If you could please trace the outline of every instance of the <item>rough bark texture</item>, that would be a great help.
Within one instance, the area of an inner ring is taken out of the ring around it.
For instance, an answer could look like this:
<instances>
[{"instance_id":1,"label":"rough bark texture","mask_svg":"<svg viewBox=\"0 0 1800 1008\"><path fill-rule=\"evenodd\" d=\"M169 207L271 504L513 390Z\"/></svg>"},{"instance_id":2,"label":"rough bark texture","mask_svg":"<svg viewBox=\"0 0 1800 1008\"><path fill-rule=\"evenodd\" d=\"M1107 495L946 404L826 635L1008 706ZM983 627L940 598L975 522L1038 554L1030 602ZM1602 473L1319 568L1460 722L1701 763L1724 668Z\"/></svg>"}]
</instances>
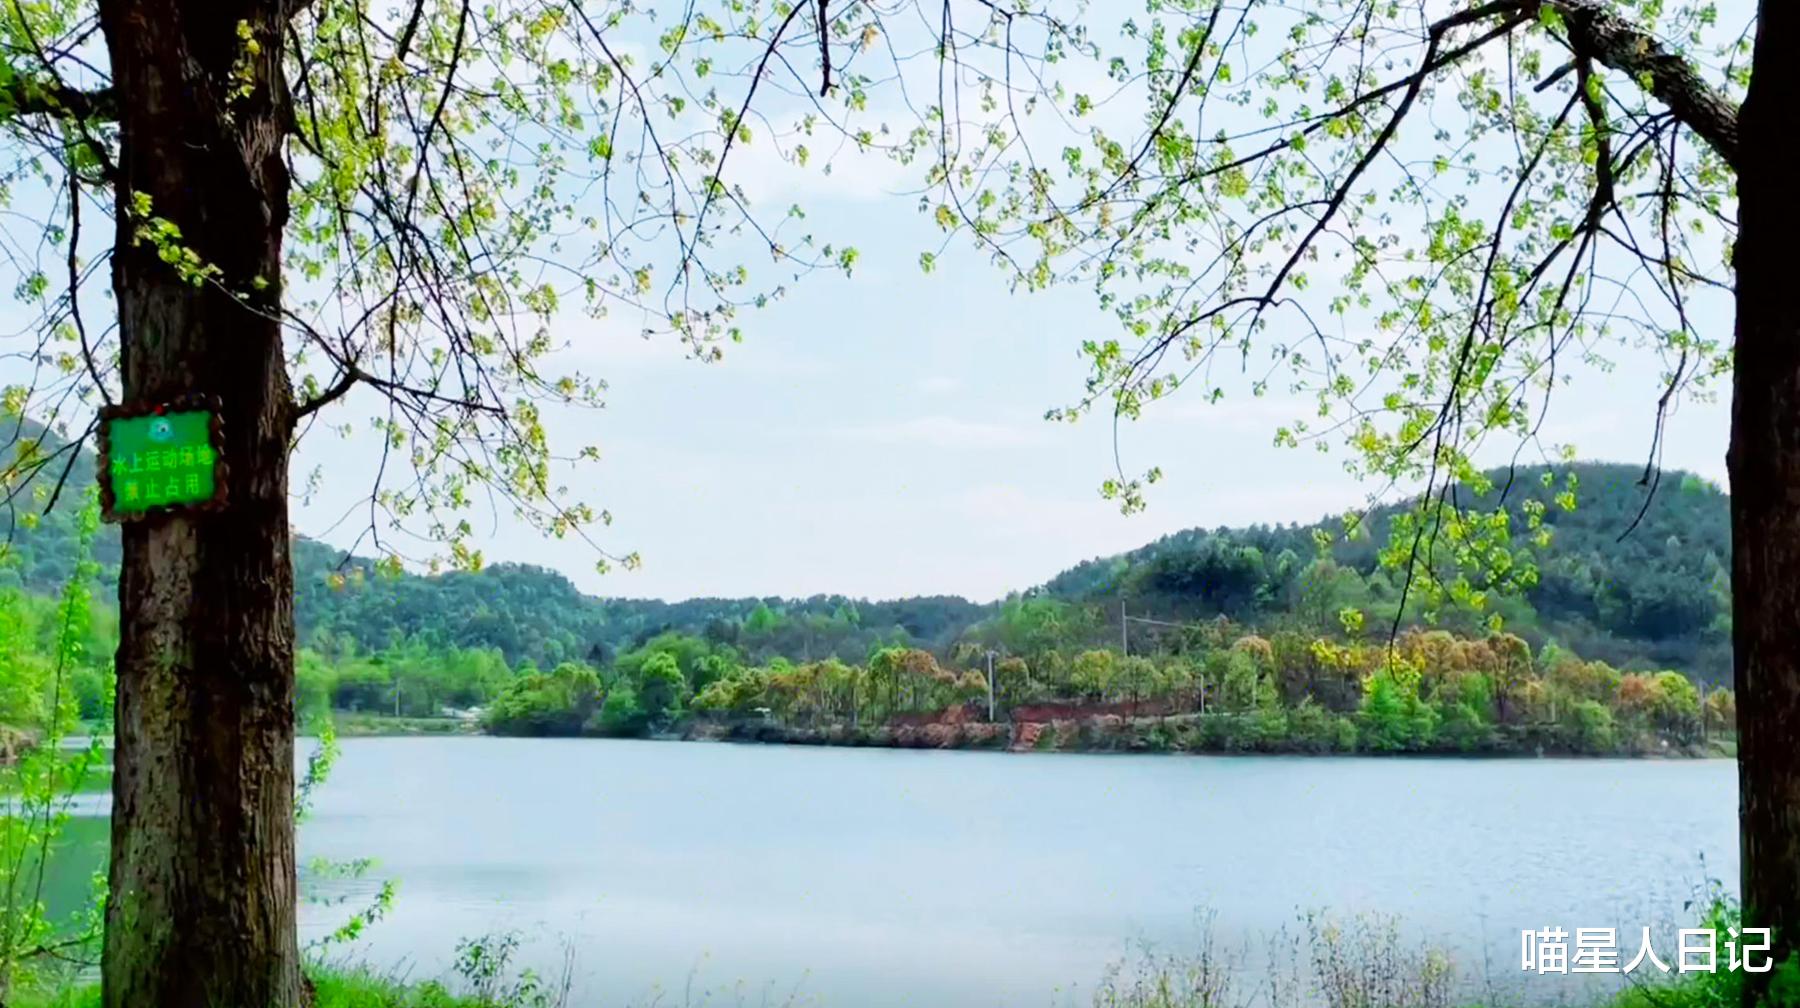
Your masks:
<instances>
[{"instance_id":1,"label":"rough bark texture","mask_svg":"<svg viewBox=\"0 0 1800 1008\"><path fill-rule=\"evenodd\" d=\"M1800 8L1790 0L1763 1L1754 57L1755 74L1740 117L1739 202L1740 235L1735 250L1737 309L1730 470L1733 537L1733 606L1735 683L1740 725L1739 761L1743 894L1747 924L1775 928L1778 952L1790 956L1800 944L1800 302L1794 298L1793 244L1800 232L1800 189L1792 174L1792 143L1800 129Z\"/></svg>"},{"instance_id":2,"label":"rough bark texture","mask_svg":"<svg viewBox=\"0 0 1800 1008\"><path fill-rule=\"evenodd\" d=\"M292 579L287 512L287 462L293 409L275 311L289 179L281 157L282 111L269 84L279 69L283 7L258 0L102 0L100 8L119 106L119 229L113 261L126 402L156 402L190 391L221 397L230 500L221 514L131 523L124 529L110 894L103 961L106 1008L292 1008L302 1002L295 908ZM183 278L138 231L133 192L148 195L152 214L178 225L182 244L221 273L201 283ZM246 23L262 52L251 56L237 31ZM228 96L248 79L248 96ZM254 292L247 304L231 291Z\"/></svg>"},{"instance_id":3,"label":"rough bark texture","mask_svg":"<svg viewBox=\"0 0 1800 1008\"><path fill-rule=\"evenodd\" d=\"M1574 53L1626 74L1635 82L1642 82L1652 96L1667 105L1676 118L1702 138L1729 163L1736 163L1740 148L1738 110L1731 100L1709 83L1699 67L1667 49L1661 40L1599 0L1549 0L1548 5L1561 13Z\"/></svg>"}]
</instances>

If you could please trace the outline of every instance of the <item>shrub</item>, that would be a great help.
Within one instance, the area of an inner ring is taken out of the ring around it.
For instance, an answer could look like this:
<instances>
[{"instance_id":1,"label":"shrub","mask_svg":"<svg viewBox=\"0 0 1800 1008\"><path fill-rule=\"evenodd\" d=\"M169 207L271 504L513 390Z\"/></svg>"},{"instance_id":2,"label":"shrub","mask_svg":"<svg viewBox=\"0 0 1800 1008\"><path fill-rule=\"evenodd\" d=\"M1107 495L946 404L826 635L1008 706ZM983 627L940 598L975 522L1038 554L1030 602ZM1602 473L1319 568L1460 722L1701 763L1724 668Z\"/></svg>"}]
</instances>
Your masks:
<instances>
[{"instance_id":1,"label":"shrub","mask_svg":"<svg viewBox=\"0 0 1800 1008\"><path fill-rule=\"evenodd\" d=\"M600 734L615 737L641 736L648 728L649 716L640 703L637 691L630 681L622 679L614 683L590 723L590 729Z\"/></svg>"},{"instance_id":2,"label":"shrub","mask_svg":"<svg viewBox=\"0 0 1800 1008\"><path fill-rule=\"evenodd\" d=\"M1577 703L1571 711L1575 747L1584 753L1599 754L1614 751L1617 743L1617 738L1613 716L1605 706L1594 700L1585 700Z\"/></svg>"}]
</instances>

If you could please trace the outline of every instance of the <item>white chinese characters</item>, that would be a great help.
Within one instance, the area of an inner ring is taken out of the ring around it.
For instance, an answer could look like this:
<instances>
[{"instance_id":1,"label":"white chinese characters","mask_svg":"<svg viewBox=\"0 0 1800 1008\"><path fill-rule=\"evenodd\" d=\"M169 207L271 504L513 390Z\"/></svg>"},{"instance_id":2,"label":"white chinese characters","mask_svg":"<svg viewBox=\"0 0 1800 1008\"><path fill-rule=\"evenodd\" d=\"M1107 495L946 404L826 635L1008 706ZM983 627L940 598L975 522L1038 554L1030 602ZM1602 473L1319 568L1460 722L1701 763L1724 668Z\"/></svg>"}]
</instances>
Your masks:
<instances>
[{"instance_id":1,"label":"white chinese characters","mask_svg":"<svg viewBox=\"0 0 1800 1008\"><path fill-rule=\"evenodd\" d=\"M1554 926L1521 930L1521 970L1541 974L1631 973L1640 969L1680 973L1734 971L1761 973L1772 969L1770 928L1726 928L1723 943L1724 961L1720 959L1721 935L1712 928L1681 929L1677 934L1671 961L1658 956L1649 926L1624 948L1635 948L1635 953L1625 961L1616 928L1577 928L1572 932Z\"/></svg>"}]
</instances>

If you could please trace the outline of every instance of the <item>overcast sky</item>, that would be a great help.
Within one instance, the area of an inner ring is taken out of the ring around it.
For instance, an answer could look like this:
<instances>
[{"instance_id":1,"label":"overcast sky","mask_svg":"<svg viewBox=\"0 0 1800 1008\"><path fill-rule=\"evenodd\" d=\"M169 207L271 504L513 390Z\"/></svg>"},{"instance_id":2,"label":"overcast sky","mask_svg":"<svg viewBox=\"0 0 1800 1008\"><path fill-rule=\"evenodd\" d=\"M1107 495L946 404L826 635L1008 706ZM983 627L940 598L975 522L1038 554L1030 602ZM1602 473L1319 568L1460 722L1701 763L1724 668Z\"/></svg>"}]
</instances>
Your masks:
<instances>
[{"instance_id":1,"label":"overcast sky","mask_svg":"<svg viewBox=\"0 0 1800 1008\"><path fill-rule=\"evenodd\" d=\"M1115 431L1104 415L1073 425L1044 421L1045 409L1069 404L1083 389L1082 339L1116 336L1116 324L1085 287L1009 295L1002 275L964 244L953 245L929 277L917 267L920 251L937 248L943 237L910 194L918 175L877 157L839 156L830 175L788 167L763 143L734 152L729 174L764 208L803 202L815 233L855 244L862 254L854 278L813 274L772 307L743 315L745 341L714 365L688 360L674 339L643 341L641 318L563 319L553 333L566 360L611 384L604 411L549 415L551 437L567 449L598 441L605 456L578 473L580 497L614 514L602 543L612 554L641 553L642 569L598 575L587 547L546 539L502 512L477 525L476 542L490 562L509 560L552 566L591 594L664 597L838 594L872 597L951 593L984 600L1029 587L1084 559L1125 550L1184 527L1311 520L1361 504L1372 489L1345 476L1342 455L1273 446L1274 428L1305 414L1303 402L1250 398L1246 384L1227 382L1223 403L1178 396L1118 431L1117 446L1128 474L1162 466L1146 512L1124 518L1097 490L1114 469ZM1649 451L1662 362L1648 351L1622 351L1610 373L1578 372L1554 402L1542 439L1575 445L1582 458L1643 463ZM295 469L297 485L315 465L324 471L320 493L295 504L296 529L347 547L363 524L340 520L350 502L367 493L373 457L365 436L354 445L317 435L303 445ZM1665 432L1663 463L1725 482L1726 402L1680 402ZM1705 335L1729 342L1729 315L1709 304ZM352 396L326 418L362 422L371 411Z\"/></svg>"},{"instance_id":2,"label":"overcast sky","mask_svg":"<svg viewBox=\"0 0 1800 1008\"><path fill-rule=\"evenodd\" d=\"M911 198L886 193L903 182L876 161L866 177L806 175L808 217L822 233L852 235L863 256L854 278L811 275L777 306L745 315L746 340L714 365L684 359L675 341L643 341L631 320L569 321L558 334L586 368L612 384L604 411L551 418L551 430L573 444L597 439L606 455L584 469L583 493L616 516L603 538L609 551L642 553L641 570L594 574L591 553L500 519L477 530L488 558L553 566L591 594L665 597L833 594L873 597L950 593L986 600L1038 583L1082 559L1124 550L1183 527L1311 520L1359 504L1371 489L1344 475L1341 455L1273 446L1274 427L1304 414L1298 403L1238 393L1215 405L1190 397L1164 401L1118 433L1128 472L1159 464L1166 471L1145 512L1125 518L1097 490L1113 469L1113 428L1104 416L1072 424L1044 421L1043 412L1079 395L1086 371L1076 352L1082 338L1112 336L1116 326L1083 288L1013 296L982 257L965 251L947 256L930 277L917 268L918 254L941 239ZM1576 444L1583 458L1643 462L1649 450L1659 371L1653 356L1631 353L1608 375L1582 374L1555 400L1544 440ZM1667 430L1664 463L1723 482L1728 407L1722 403L1682 403ZM301 531L322 532L338 514L324 503L296 513ZM767 197L790 183L779 169L763 164ZM323 439L303 452L302 465L343 449Z\"/></svg>"}]
</instances>

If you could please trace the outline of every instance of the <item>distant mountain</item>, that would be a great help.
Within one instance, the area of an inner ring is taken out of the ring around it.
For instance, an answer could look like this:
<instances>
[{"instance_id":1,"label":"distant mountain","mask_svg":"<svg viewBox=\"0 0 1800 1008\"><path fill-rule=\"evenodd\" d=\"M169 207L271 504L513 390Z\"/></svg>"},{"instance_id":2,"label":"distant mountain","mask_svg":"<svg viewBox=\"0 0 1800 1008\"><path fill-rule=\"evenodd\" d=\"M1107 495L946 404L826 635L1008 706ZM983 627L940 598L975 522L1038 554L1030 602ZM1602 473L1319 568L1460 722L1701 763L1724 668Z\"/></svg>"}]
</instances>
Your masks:
<instances>
[{"instance_id":1,"label":"distant mountain","mask_svg":"<svg viewBox=\"0 0 1800 1008\"><path fill-rule=\"evenodd\" d=\"M96 459L91 450L77 453L67 439L30 420L16 421L0 415L0 551L6 555L0 562L0 586L17 583L37 592L54 592L73 570L77 515L81 504L96 481ZM106 529L95 544L95 556L109 585L115 581L121 556L117 530Z\"/></svg>"},{"instance_id":2,"label":"distant mountain","mask_svg":"<svg viewBox=\"0 0 1800 1008\"><path fill-rule=\"evenodd\" d=\"M1600 462L1491 473L1519 530L1528 501L1543 505L1551 541L1538 549L1521 533L1513 541L1537 567L1539 581L1521 596L1494 598L1488 610L1503 614L1508 630L1540 646L1551 641L1622 668L1677 668L1711 683L1730 681L1729 497L1714 484L1691 474L1664 471L1651 494L1640 466ZM1051 579L1045 590L1062 597L1110 604L1125 600L1132 611L1176 620L1225 615L1251 625L1284 620L1325 625L1343 605L1368 610L1371 625L1392 620L1402 592L1377 557L1391 521L1407 505L1374 508L1363 522L1372 535L1332 545L1327 567L1316 566L1315 531L1343 533L1339 519L1301 525L1185 530L1127 553L1083 562ZM1564 511L1552 500L1570 474L1576 479L1576 508ZM1442 618L1454 628L1477 629L1481 614L1446 612ZM1502 500L1498 489L1486 499L1461 494L1466 506L1493 506ZM1553 489L1541 477L1551 472Z\"/></svg>"},{"instance_id":3,"label":"distant mountain","mask_svg":"<svg viewBox=\"0 0 1800 1008\"><path fill-rule=\"evenodd\" d=\"M326 647L332 638L353 640L364 649L380 648L413 636L463 647L497 647L513 662L526 657L545 667L570 659L599 663L662 632L678 631L741 644L747 627L756 636L757 650L807 660L835 655L860 658L877 642L901 642L941 648L993 609L954 596L873 602L823 595L805 599L701 598L678 601L586 597L563 575L541 567L503 563L475 572L450 572L432 576L375 574L371 562L358 558L349 565L354 575L339 587L333 574L343 574L342 552L303 537L295 542L296 617L303 640Z\"/></svg>"},{"instance_id":4,"label":"distant mountain","mask_svg":"<svg viewBox=\"0 0 1800 1008\"><path fill-rule=\"evenodd\" d=\"M413 636L463 647L498 647L512 663L527 659L546 667L564 660L603 660L661 632L673 630L735 640L761 610L766 625L753 632L758 650L809 659L839 654L861 658L874 643L903 642L941 648L994 608L947 596L872 602L835 595L796 600L697 598L680 602L584 596L563 574L533 566L501 562L474 573L455 571L431 576L378 574L373 559L347 556L340 549L297 535L293 547L296 587L296 621L302 643L330 648L348 642L371 651ZM76 460L47 515L43 509L65 468L67 439L28 420L21 423L0 420L0 472L4 472L27 441L53 460L24 479L0 511L0 585L13 584L41 594L56 591L73 567L75 516L96 475L91 452ZM116 582L121 555L117 528L104 527L94 549L109 591Z\"/></svg>"},{"instance_id":5,"label":"distant mountain","mask_svg":"<svg viewBox=\"0 0 1800 1008\"><path fill-rule=\"evenodd\" d=\"M556 571L513 563L430 576L376 574L374 562L301 536L295 541L296 617L302 642L321 649L377 649L407 638L500 649L511 662L528 659L544 667L569 658L600 662L670 629L734 644L748 651L805 660L833 655L858 659L879 643L907 643L943 650L1000 607L945 595L874 602L833 595L805 599L705 598L676 601L588 597ZM1558 482L1572 471L1578 483L1576 510L1553 507L1539 466L1512 472L1505 503L1517 515L1527 500L1542 502L1553 533L1549 546L1531 549L1540 580L1522 595L1494 600L1509 629L1537 645L1553 642L1622 668L1675 668L1716 684L1730 679L1728 500L1716 486L1690 474L1664 473L1647 507L1640 466L1581 463L1555 469ZM1402 593L1376 555L1398 505L1373 511L1366 525L1375 535L1333 545L1321 559L1314 532L1341 532L1341 522L1181 531L1124 554L1085 561L1029 591L1093 607L1108 630L1094 642L1116 640L1119 604L1134 615L1176 625L1224 616L1253 627L1292 626L1335 633L1341 608L1367 612L1371 628L1392 620ZM0 581L51 592L72 567L73 512L95 476L91 457L72 468L55 508L35 521L62 468L46 466L0 514L0 532L12 528ZM57 452L65 442L34 424L0 426L0 470L12 460L21 439L41 439L45 452ZM119 551L116 530L106 529L96 549L107 582L116 579ZM1448 611L1442 619L1454 628L1477 629L1481 616ZM1146 622L1132 629L1153 636L1177 631Z\"/></svg>"}]
</instances>

